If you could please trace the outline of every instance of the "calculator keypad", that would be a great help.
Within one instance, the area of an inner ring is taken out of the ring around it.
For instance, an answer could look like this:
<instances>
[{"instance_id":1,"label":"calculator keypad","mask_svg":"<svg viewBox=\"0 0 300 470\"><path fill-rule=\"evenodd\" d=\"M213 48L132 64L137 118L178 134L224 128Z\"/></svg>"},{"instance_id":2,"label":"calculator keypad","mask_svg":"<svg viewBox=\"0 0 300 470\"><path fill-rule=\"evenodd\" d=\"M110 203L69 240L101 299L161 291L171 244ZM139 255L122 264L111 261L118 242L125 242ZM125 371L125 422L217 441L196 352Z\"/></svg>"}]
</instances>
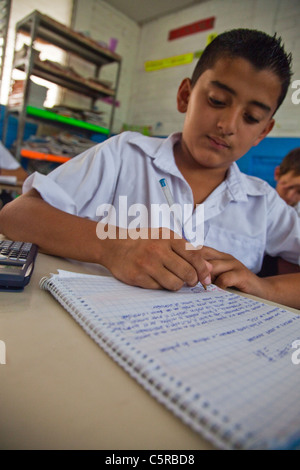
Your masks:
<instances>
[{"instance_id":1,"label":"calculator keypad","mask_svg":"<svg viewBox=\"0 0 300 470\"><path fill-rule=\"evenodd\" d=\"M31 243L14 241L6 240L2 240L0 243L0 265L8 265L21 266L25 264L29 254L32 245Z\"/></svg>"}]
</instances>

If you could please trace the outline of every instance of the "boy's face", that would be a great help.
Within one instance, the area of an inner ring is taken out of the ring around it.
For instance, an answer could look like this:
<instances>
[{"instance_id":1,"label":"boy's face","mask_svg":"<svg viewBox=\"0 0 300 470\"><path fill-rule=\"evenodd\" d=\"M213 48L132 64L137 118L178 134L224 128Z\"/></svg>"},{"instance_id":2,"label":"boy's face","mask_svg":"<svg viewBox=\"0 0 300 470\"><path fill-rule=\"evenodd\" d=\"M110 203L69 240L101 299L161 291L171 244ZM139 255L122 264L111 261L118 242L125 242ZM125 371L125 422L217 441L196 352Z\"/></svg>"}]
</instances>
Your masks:
<instances>
[{"instance_id":1,"label":"boy's face","mask_svg":"<svg viewBox=\"0 0 300 470\"><path fill-rule=\"evenodd\" d=\"M300 175L295 175L294 171L290 171L282 175L281 174L278 166L275 171L275 179L277 182L276 189L281 198L285 200L287 204L293 206L297 204L300 200Z\"/></svg>"},{"instance_id":2,"label":"boy's face","mask_svg":"<svg viewBox=\"0 0 300 470\"><path fill-rule=\"evenodd\" d=\"M237 160L242 156L253 146L257 145L271 130L274 124L272 116L276 109L281 89L279 78L269 70L257 71L247 60L240 58L222 58L216 62L213 68L207 70L201 75L192 89L189 78L183 81L178 91L177 102L178 110L186 114L183 129L182 149L186 165L189 161L191 165L215 169L226 170L232 162Z\"/></svg>"}]
</instances>

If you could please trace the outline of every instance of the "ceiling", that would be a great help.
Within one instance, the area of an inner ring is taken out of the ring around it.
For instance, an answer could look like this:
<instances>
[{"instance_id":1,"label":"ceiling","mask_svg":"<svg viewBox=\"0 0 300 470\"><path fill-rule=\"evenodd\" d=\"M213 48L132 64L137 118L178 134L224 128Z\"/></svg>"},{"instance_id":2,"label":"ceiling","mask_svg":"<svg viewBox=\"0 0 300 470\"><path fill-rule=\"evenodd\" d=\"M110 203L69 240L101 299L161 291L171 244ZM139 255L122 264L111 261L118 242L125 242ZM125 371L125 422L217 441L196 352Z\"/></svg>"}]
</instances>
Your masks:
<instances>
[{"instance_id":1,"label":"ceiling","mask_svg":"<svg viewBox=\"0 0 300 470\"><path fill-rule=\"evenodd\" d=\"M203 3L208 0L104 0L108 4L121 12L136 22L141 25L145 23L159 18L165 15L176 12L185 8L198 4Z\"/></svg>"}]
</instances>

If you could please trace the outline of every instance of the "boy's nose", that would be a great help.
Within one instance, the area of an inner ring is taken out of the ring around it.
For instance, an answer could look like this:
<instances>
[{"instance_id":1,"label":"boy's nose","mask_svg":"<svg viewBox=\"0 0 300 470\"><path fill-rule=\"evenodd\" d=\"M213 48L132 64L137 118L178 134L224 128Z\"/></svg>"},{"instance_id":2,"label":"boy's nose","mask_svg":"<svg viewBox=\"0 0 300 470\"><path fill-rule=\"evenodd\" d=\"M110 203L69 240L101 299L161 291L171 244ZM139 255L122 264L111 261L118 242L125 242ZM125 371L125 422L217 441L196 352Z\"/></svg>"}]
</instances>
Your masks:
<instances>
[{"instance_id":1,"label":"boy's nose","mask_svg":"<svg viewBox=\"0 0 300 470\"><path fill-rule=\"evenodd\" d=\"M220 115L218 121L217 126L220 131L225 135L231 135L235 134L237 128L238 116L238 112L232 109L224 109Z\"/></svg>"}]
</instances>

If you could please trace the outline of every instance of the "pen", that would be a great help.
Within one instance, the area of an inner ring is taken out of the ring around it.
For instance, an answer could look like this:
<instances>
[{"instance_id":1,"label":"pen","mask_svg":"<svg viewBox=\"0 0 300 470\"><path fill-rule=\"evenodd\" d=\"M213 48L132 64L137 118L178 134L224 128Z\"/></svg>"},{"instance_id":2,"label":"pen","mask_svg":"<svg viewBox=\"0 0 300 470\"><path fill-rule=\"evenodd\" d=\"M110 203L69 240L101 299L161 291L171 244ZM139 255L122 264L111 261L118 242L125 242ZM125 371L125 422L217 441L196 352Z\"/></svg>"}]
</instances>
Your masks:
<instances>
[{"instance_id":1,"label":"pen","mask_svg":"<svg viewBox=\"0 0 300 470\"><path fill-rule=\"evenodd\" d=\"M170 209L171 209L174 204L174 200L171 192L165 178L163 178L159 180L160 184L166 200ZM179 219L174 215L173 211L174 222L177 226L177 228L182 235L185 240L187 240L184 234L184 230L183 225ZM207 290L207 289L206 285L201 283L204 289Z\"/></svg>"},{"instance_id":2,"label":"pen","mask_svg":"<svg viewBox=\"0 0 300 470\"><path fill-rule=\"evenodd\" d=\"M160 184L166 200L170 209L171 209L174 204L174 200L172 194L166 181L165 178L163 178L159 180ZM177 229L182 236L186 239L184 235L184 231L182 223L174 213L175 212L172 212L174 220L174 222L177 227Z\"/></svg>"}]
</instances>

